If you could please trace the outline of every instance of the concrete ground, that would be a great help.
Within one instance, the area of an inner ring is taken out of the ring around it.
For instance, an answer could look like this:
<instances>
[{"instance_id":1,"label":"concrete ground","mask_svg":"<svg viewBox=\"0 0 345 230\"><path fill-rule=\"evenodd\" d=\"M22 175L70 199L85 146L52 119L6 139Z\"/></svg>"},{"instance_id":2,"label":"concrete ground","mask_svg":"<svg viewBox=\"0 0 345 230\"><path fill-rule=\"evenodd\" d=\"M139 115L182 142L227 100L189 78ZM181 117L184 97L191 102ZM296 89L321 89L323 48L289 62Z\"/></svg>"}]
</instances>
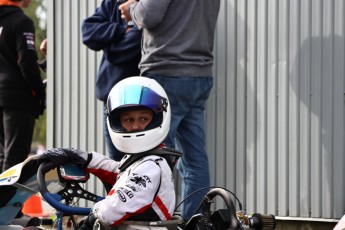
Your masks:
<instances>
[{"instance_id":1,"label":"concrete ground","mask_svg":"<svg viewBox=\"0 0 345 230\"><path fill-rule=\"evenodd\" d=\"M332 230L337 223L338 222L329 222L309 221L305 221L285 220L277 220L277 223L276 230Z\"/></svg>"}]
</instances>

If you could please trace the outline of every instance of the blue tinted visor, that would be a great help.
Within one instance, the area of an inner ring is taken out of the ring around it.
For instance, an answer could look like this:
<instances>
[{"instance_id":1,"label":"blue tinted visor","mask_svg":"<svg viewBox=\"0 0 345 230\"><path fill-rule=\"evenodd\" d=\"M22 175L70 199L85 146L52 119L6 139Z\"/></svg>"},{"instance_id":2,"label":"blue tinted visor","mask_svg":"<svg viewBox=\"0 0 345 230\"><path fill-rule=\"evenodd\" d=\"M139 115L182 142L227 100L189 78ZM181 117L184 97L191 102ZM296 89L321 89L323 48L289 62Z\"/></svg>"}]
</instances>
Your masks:
<instances>
[{"instance_id":1,"label":"blue tinted visor","mask_svg":"<svg viewBox=\"0 0 345 230\"><path fill-rule=\"evenodd\" d=\"M166 111L167 105L167 98L162 97L152 90L150 88L144 87L141 85L127 85L118 89L118 93L115 95L109 95L108 99L107 104L108 113L111 113L114 109L123 107L142 106L146 107L150 109L155 113Z\"/></svg>"},{"instance_id":2,"label":"blue tinted visor","mask_svg":"<svg viewBox=\"0 0 345 230\"><path fill-rule=\"evenodd\" d=\"M117 131L122 132L124 131L119 121L119 116L122 111L128 110L139 109L143 107L150 109L154 114L153 119L146 129L149 129L157 127L161 124L163 117L163 111L166 112L167 110L168 102L167 98L162 97L152 90L150 88L144 87L141 85L126 85L126 86L119 88L117 94L109 95L107 103L107 109L109 120L110 126L113 130Z\"/></svg>"}]
</instances>

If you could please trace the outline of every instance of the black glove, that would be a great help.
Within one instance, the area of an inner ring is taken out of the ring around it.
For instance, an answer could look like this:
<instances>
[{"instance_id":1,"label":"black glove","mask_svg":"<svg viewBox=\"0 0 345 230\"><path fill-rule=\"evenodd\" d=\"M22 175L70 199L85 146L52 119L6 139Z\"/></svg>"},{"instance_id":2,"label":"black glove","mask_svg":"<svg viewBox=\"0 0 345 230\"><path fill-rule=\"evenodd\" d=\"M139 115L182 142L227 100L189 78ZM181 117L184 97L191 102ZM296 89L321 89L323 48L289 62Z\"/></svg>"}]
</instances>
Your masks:
<instances>
[{"instance_id":1,"label":"black glove","mask_svg":"<svg viewBox=\"0 0 345 230\"><path fill-rule=\"evenodd\" d=\"M93 230L93 228L94 224L97 219L93 214L92 211L86 219L85 219L81 225L80 229L83 230Z\"/></svg>"},{"instance_id":2,"label":"black glove","mask_svg":"<svg viewBox=\"0 0 345 230\"><path fill-rule=\"evenodd\" d=\"M87 153L87 152L76 149L70 148L54 148L44 152L44 153L40 155L38 159L40 163L46 161L47 163L44 167L45 169L49 169L48 171L58 166L63 165L67 163L70 163L75 164L81 167L87 167L87 166L91 160L92 156L92 155Z\"/></svg>"}]
</instances>

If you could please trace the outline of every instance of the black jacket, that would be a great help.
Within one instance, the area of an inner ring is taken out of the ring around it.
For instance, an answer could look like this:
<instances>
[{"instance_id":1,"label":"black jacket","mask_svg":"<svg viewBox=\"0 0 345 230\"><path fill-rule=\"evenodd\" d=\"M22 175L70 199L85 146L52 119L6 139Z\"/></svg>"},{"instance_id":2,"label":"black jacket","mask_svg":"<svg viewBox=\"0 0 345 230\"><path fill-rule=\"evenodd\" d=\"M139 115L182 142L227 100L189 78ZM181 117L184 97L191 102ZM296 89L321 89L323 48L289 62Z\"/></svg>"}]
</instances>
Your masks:
<instances>
[{"instance_id":1,"label":"black jacket","mask_svg":"<svg viewBox=\"0 0 345 230\"><path fill-rule=\"evenodd\" d=\"M94 14L84 20L82 24L82 35L83 43L89 48L96 51L103 50L103 54L98 73L96 83L96 95L99 100L106 102L109 93L113 86L121 80L127 77L134 76L138 76L140 73L138 66L141 56L141 37L142 31L134 26L129 32L125 33L127 26L127 22L121 19L121 13L118 8L118 2L115 0L103 0L100 7L95 10Z\"/></svg>"},{"instance_id":2,"label":"black jacket","mask_svg":"<svg viewBox=\"0 0 345 230\"><path fill-rule=\"evenodd\" d=\"M34 25L31 19L25 15L21 8L14 6L0 6L0 106L5 107L14 107L26 110L31 112L36 116L40 115L43 112L42 107L45 101L45 88L42 82L39 69L37 62L37 55L34 40L35 42L35 30Z\"/></svg>"}]
</instances>

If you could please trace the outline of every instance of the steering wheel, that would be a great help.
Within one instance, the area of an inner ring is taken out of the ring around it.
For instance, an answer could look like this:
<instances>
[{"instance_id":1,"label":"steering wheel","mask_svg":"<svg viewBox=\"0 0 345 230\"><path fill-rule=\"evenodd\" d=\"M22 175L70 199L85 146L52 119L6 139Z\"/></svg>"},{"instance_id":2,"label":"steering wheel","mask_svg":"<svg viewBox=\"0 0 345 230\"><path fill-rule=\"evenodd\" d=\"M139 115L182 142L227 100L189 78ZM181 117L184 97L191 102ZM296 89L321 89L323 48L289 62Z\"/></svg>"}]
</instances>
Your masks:
<instances>
[{"instance_id":1,"label":"steering wheel","mask_svg":"<svg viewBox=\"0 0 345 230\"><path fill-rule=\"evenodd\" d=\"M215 188L211 190L206 194L206 199L203 204L206 209L210 210L210 206L212 202L216 196L220 196L223 200L226 206L228 216L227 216L229 223L229 228L232 229L239 229L239 222L236 216L236 213L235 206L230 196L230 192L229 194L225 189ZM218 213L215 213L215 214L211 216L211 222L212 220L214 226L219 226L215 228L217 229L224 229L224 226L222 226ZM221 226L223 227L218 227Z\"/></svg>"},{"instance_id":2,"label":"steering wheel","mask_svg":"<svg viewBox=\"0 0 345 230\"><path fill-rule=\"evenodd\" d=\"M48 162L42 162L38 168L37 177L38 187L41 194L45 201L57 210L64 214L75 215L87 215L91 212L91 208L83 207L73 207L68 205L74 198L78 198L94 202L97 202L105 198L94 194L86 190L81 187L78 181L63 181L64 187L63 189L56 193L50 193L47 188L45 180L45 174L54 168L50 168L44 167ZM66 204L62 203L63 200L65 200Z\"/></svg>"},{"instance_id":3,"label":"steering wheel","mask_svg":"<svg viewBox=\"0 0 345 230\"><path fill-rule=\"evenodd\" d=\"M205 196L198 209L199 213L193 216L186 224L185 230L195 230L216 229L239 229L239 222L236 216L235 206L230 196L229 192L221 188L214 188L208 192ZM211 212L211 205L213 201L216 196L220 196L223 200L225 204L227 209L225 211L224 209L213 212Z\"/></svg>"}]
</instances>

